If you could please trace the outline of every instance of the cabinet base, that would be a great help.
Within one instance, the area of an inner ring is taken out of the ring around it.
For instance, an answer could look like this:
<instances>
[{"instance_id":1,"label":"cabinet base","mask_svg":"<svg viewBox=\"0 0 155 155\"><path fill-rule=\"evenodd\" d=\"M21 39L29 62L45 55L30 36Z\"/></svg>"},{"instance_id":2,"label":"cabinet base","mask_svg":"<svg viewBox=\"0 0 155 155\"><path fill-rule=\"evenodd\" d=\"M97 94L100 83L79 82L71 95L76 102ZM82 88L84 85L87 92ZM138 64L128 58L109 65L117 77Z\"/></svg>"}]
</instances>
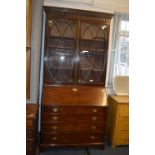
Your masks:
<instances>
[{"instance_id":1,"label":"cabinet base","mask_svg":"<svg viewBox=\"0 0 155 155\"><path fill-rule=\"evenodd\" d=\"M100 149L104 149L105 144L103 143L95 143L91 144L87 143L82 143L84 144L40 144L40 146L39 151L42 152L49 149L56 148L61 148L59 147L64 148L87 148L91 147Z\"/></svg>"}]
</instances>

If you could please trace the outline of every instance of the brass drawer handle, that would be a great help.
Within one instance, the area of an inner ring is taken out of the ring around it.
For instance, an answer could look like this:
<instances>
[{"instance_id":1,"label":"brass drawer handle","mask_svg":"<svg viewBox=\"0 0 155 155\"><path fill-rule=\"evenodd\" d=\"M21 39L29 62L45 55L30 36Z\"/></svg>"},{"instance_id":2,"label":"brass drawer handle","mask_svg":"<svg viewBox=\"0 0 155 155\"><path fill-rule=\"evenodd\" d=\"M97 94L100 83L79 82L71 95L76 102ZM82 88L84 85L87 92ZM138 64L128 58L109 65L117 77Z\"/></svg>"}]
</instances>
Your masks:
<instances>
[{"instance_id":1,"label":"brass drawer handle","mask_svg":"<svg viewBox=\"0 0 155 155\"><path fill-rule=\"evenodd\" d=\"M58 138L54 136L53 138L52 136L52 140L56 141L57 139Z\"/></svg>"},{"instance_id":2,"label":"brass drawer handle","mask_svg":"<svg viewBox=\"0 0 155 155\"><path fill-rule=\"evenodd\" d=\"M94 116L92 118L93 121L97 120L97 118L98 117Z\"/></svg>"},{"instance_id":3,"label":"brass drawer handle","mask_svg":"<svg viewBox=\"0 0 155 155\"><path fill-rule=\"evenodd\" d=\"M90 136L90 139L94 140L95 138L95 136Z\"/></svg>"},{"instance_id":4,"label":"brass drawer handle","mask_svg":"<svg viewBox=\"0 0 155 155\"><path fill-rule=\"evenodd\" d=\"M91 129L94 130L96 129L96 126L91 126Z\"/></svg>"},{"instance_id":5,"label":"brass drawer handle","mask_svg":"<svg viewBox=\"0 0 155 155\"><path fill-rule=\"evenodd\" d=\"M72 88L73 93L74 92L77 92L79 90L76 88Z\"/></svg>"},{"instance_id":6,"label":"brass drawer handle","mask_svg":"<svg viewBox=\"0 0 155 155\"><path fill-rule=\"evenodd\" d=\"M56 126L52 126L53 131L54 130L57 130L58 127Z\"/></svg>"},{"instance_id":7,"label":"brass drawer handle","mask_svg":"<svg viewBox=\"0 0 155 155\"><path fill-rule=\"evenodd\" d=\"M98 111L97 109L93 109L93 111L94 113Z\"/></svg>"},{"instance_id":8,"label":"brass drawer handle","mask_svg":"<svg viewBox=\"0 0 155 155\"><path fill-rule=\"evenodd\" d=\"M58 121L58 117L57 116L53 116L52 119L56 121L57 119Z\"/></svg>"},{"instance_id":9,"label":"brass drawer handle","mask_svg":"<svg viewBox=\"0 0 155 155\"><path fill-rule=\"evenodd\" d=\"M59 111L58 108L53 108L52 111L54 112L58 112Z\"/></svg>"}]
</instances>

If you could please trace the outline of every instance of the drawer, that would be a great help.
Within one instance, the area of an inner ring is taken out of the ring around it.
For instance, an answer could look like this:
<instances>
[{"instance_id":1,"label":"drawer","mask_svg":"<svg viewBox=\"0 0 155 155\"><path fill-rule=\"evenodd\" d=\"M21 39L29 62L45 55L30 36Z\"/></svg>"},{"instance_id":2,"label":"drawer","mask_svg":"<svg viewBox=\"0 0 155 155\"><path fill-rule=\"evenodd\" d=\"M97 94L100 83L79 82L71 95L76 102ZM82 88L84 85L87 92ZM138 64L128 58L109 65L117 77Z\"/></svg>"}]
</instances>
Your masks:
<instances>
[{"instance_id":1,"label":"drawer","mask_svg":"<svg viewBox=\"0 0 155 155\"><path fill-rule=\"evenodd\" d=\"M99 114L104 113L106 112L106 108L100 107L90 106L86 107L88 106L57 106L43 105L42 108L42 112L45 113L56 113L60 114L58 113L63 114L97 114L95 113Z\"/></svg>"},{"instance_id":2,"label":"drawer","mask_svg":"<svg viewBox=\"0 0 155 155\"><path fill-rule=\"evenodd\" d=\"M117 129L122 130L129 130L129 119L127 118L119 118L117 124Z\"/></svg>"},{"instance_id":3,"label":"drawer","mask_svg":"<svg viewBox=\"0 0 155 155\"><path fill-rule=\"evenodd\" d=\"M42 140L41 140L42 142L40 143L49 144L62 144L66 143L64 144L75 143L73 144L78 143L103 143L104 139L104 135L102 134L51 134L45 133L47 134L42 134Z\"/></svg>"},{"instance_id":4,"label":"drawer","mask_svg":"<svg viewBox=\"0 0 155 155\"><path fill-rule=\"evenodd\" d=\"M26 128L32 129L33 127L34 129L34 120L32 119L26 119Z\"/></svg>"},{"instance_id":5,"label":"drawer","mask_svg":"<svg viewBox=\"0 0 155 155\"><path fill-rule=\"evenodd\" d=\"M33 141L27 140L26 141L26 155L34 155L35 151L35 145Z\"/></svg>"},{"instance_id":6,"label":"drawer","mask_svg":"<svg viewBox=\"0 0 155 155\"><path fill-rule=\"evenodd\" d=\"M127 131L119 131L121 132L117 132L116 139L116 144L119 145L128 145L129 143L129 132Z\"/></svg>"},{"instance_id":7,"label":"drawer","mask_svg":"<svg viewBox=\"0 0 155 155\"><path fill-rule=\"evenodd\" d=\"M129 117L129 106L127 105L120 105L119 110L119 116L122 117Z\"/></svg>"},{"instance_id":8,"label":"drawer","mask_svg":"<svg viewBox=\"0 0 155 155\"><path fill-rule=\"evenodd\" d=\"M26 129L26 139L34 139L34 137L35 135L33 130L31 129Z\"/></svg>"},{"instance_id":9,"label":"drawer","mask_svg":"<svg viewBox=\"0 0 155 155\"><path fill-rule=\"evenodd\" d=\"M62 121L62 123L66 122L77 123L75 122L82 123L97 122L101 122L103 123L105 119L105 117L104 113L103 113L99 115L83 115L85 114L78 115L74 114L76 115L72 115L68 114L69 115L62 114L58 115L54 114L46 114L48 113L42 115L42 122L46 123L53 122L57 122L61 123Z\"/></svg>"},{"instance_id":10,"label":"drawer","mask_svg":"<svg viewBox=\"0 0 155 155\"><path fill-rule=\"evenodd\" d=\"M89 134L87 133L104 133L104 124L94 124L96 123L89 124L85 124L69 123L68 122L63 124L57 123L43 124L42 127L42 131L45 132L60 133L85 133Z\"/></svg>"}]
</instances>

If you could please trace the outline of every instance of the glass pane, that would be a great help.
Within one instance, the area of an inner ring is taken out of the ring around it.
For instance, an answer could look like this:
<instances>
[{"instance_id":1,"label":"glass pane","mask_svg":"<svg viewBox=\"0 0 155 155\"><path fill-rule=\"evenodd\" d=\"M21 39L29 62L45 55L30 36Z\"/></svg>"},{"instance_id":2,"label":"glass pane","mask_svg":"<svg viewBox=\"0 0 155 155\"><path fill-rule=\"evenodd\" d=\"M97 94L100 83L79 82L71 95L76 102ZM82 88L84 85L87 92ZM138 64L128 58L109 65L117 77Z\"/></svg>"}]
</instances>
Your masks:
<instances>
[{"instance_id":1,"label":"glass pane","mask_svg":"<svg viewBox=\"0 0 155 155\"><path fill-rule=\"evenodd\" d=\"M118 58L118 64L116 64L116 75L123 75L121 76L125 75L129 75L129 38L127 37L121 36L120 39L119 46L120 48Z\"/></svg>"},{"instance_id":2,"label":"glass pane","mask_svg":"<svg viewBox=\"0 0 155 155\"><path fill-rule=\"evenodd\" d=\"M121 31L129 31L129 21L121 21Z\"/></svg>"},{"instance_id":3,"label":"glass pane","mask_svg":"<svg viewBox=\"0 0 155 155\"><path fill-rule=\"evenodd\" d=\"M76 24L75 22L71 20L59 19L52 19L48 20L48 29L47 44L47 48L45 60L45 66L46 70L45 77L45 82L48 83L74 83L74 64L73 60L75 59L76 43Z\"/></svg>"},{"instance_id":4,"label":"glass pane","mask_svg":"<svg viewBox=\"0 0 155 155\"><path fill-rule=\"evenodd\" d=\"M79 55L80 59L79 64L79 72L78 83L97 84L103 84L104 82L106 63L106 45L107 35L108 33L106 25L95 24L85 23L81 23L80 44L80 50Z\"/></svg>"},{"instance_id":5,"label":"glass pane","mask_svg":"<svg viewBox=\"0 0 155 155\"><path fill-rule=\"evenodd\" d=\"M47 54L46 67L46 81L65 82L69 83L73 83L73 77L72 73L73 67L73 62L74 52L72 51L65 51L62 49L50 49Z\"/></svg>"}]
</instances>

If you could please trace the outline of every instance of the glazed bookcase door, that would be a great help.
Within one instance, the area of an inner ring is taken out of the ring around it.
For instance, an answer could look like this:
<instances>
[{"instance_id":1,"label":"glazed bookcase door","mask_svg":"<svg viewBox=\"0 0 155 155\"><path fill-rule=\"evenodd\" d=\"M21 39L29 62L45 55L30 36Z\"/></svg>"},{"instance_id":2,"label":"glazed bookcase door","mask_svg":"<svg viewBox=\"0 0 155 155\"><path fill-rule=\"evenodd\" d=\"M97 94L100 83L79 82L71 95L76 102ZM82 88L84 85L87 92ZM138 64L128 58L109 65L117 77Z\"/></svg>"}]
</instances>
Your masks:
<instances>
[{"instance_id":1,"label":"glazed bookcase door","mask_svg":"<svg viewBox=\"0 0 155 155\"><path fill-rule=\"evenodd\" d=\"M78 82L80 84L86 84L93 85L100 84L104 84L105 82L106 65L107 53L108 30L106 25L98 23L93 23L82 21L81 22L80 37L79 56L79 63Z\"/></svg>"},{"instance_id":2,"label":"glazed bookcase door","mask_svg":"<svg viewBox=\"0 0 155 155\"><path fill-rule=\"evenodd\" d=\"M44 74L45 83L49 83L50 84L55 83L72 84L74 83L75 75L75 67L74 60L75 60L77 44L76 40L76 21L72 20L64 19L55 18L57 19L52 18L48 18L47 24L46 27L47 30L46 35L46 46L45 65L45 76Z\"/></svg>"}]
</instances>

